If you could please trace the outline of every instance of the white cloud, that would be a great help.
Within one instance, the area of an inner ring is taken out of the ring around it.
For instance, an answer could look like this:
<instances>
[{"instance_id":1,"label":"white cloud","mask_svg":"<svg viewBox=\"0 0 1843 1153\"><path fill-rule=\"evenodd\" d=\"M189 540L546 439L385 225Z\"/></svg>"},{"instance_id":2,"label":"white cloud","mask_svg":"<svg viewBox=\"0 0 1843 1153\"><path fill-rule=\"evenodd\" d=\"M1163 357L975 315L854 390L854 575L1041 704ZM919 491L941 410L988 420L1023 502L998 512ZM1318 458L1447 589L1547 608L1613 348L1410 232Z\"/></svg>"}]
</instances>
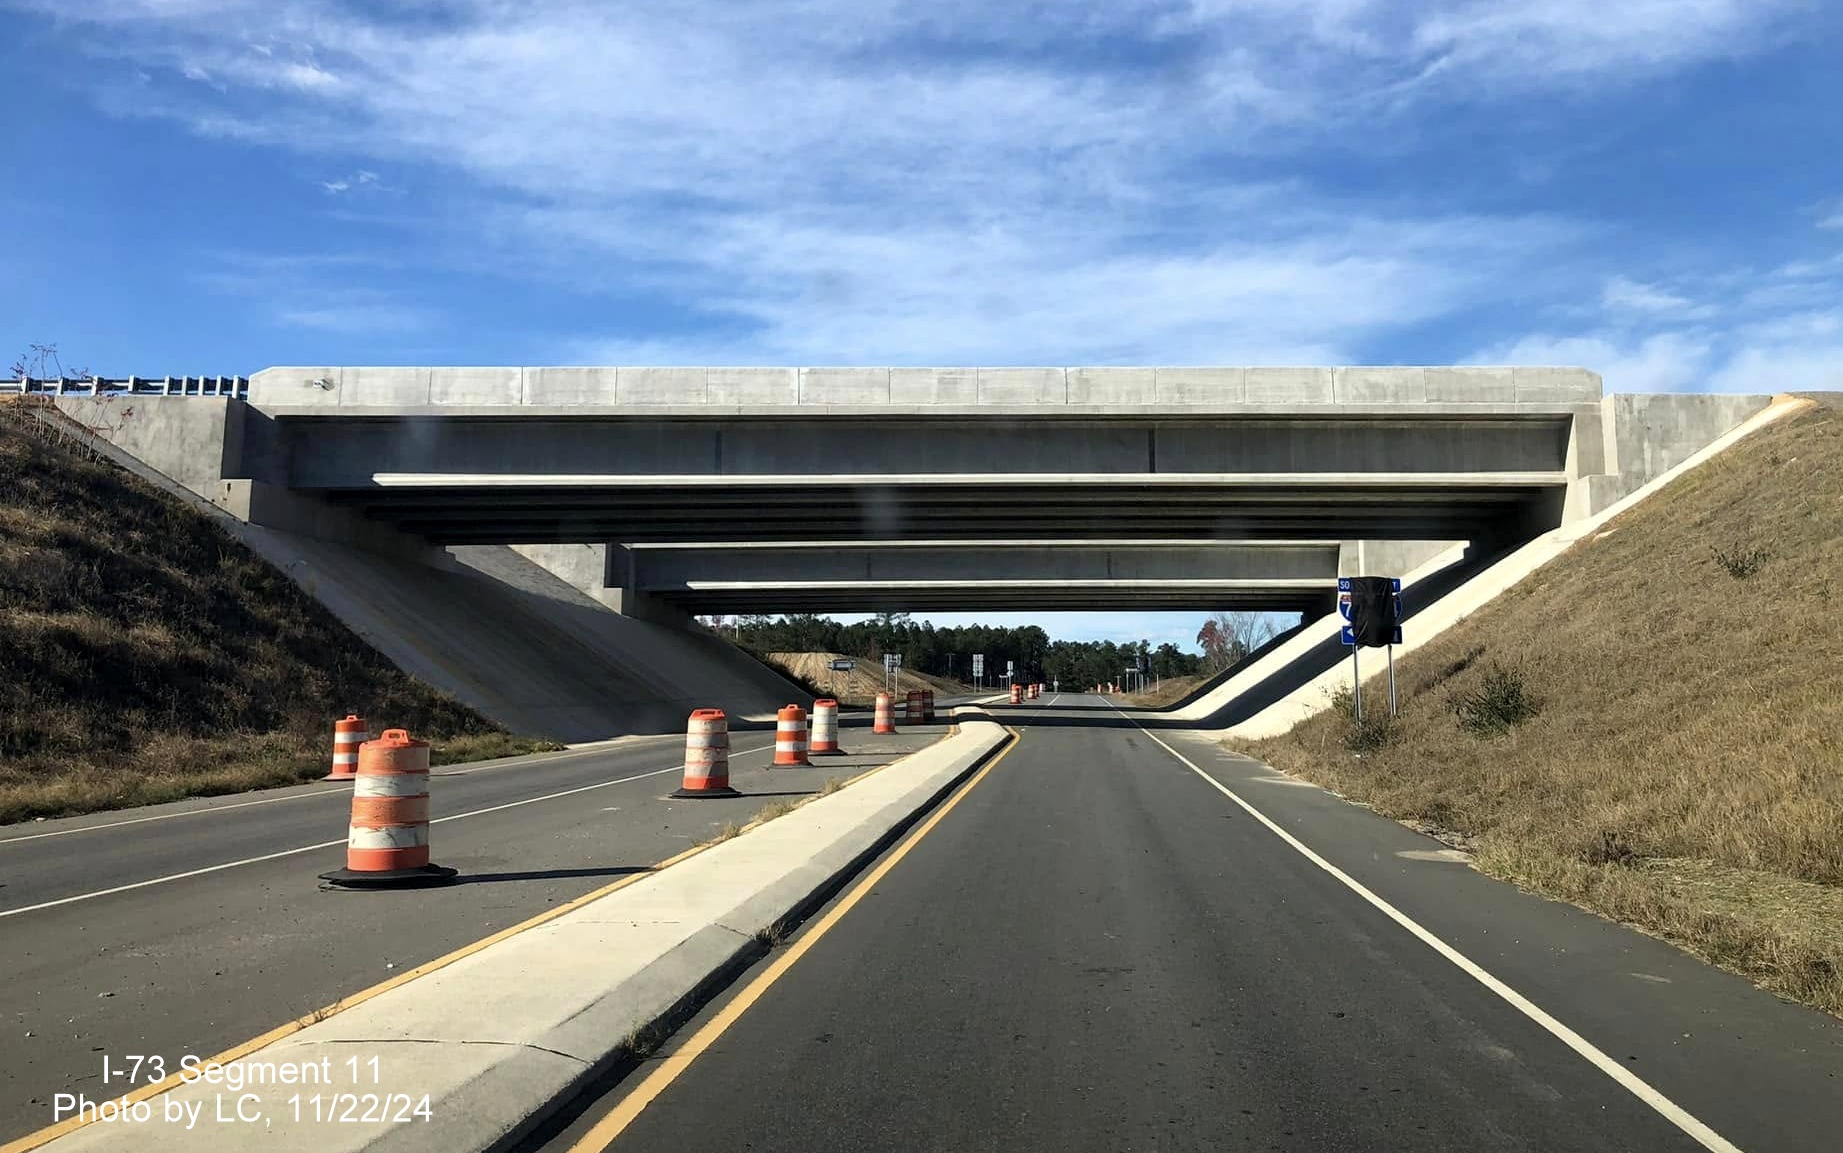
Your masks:
<instances>
[{"instance_id":1,"label":"white cloud","mask_svg":"<svg viewBox=\"0 0 1843 1153\"><path fill-rule=\"evenodd\" d=\"M1602 294L1602 304L1610 310L1674 316L1680 316L1702 312L1690 299L1654 285L1641 283L1619 275L1607 283Z\"/></svg>"},{"instance_id":2,"label":"white cloud","mask_svg":"<svg viewBox=\"0 0 1843 1153\"><path fill-rule=\"evenodd\" d=\"M373 188L380 191L392 191L378 183L378 175L374 172L361 169L349 176L331 181L316 182L330 195L337 195L354 189Z\"/></svg>"},{"instance_id":3,"label":"white cloud","mask_svg":"<svg viewBox=\"0 0 1843 1153\"><path fill-rule=\"evenodd\" d=\"M280 78L288 85L306 91L326 91L336 89L340 86L339 77L311 63L296 62L284 65L279 72Z\"/></svg>"},{"instance_id":4,"label":"white cloud","mask_svg":"<svg viewBox=\"0 0 1843 1153\"><path fill-rule=\"evenodd\" d=\"M434 330L445 320L440 311L405 299L388 286L404 266L395 258L375 251L278 255L228 251L198 253L198 269L189 274L192 281L233 299L268 323L350 337L402 336Z\"/></svg>"},{"instance_id":5,"label":"white cloud","mask_svg":"<svg viewBox=\"0 0 1843 1153\"><path fill-rule=\"evenodd\" d=\"M490 262L561 282L645 293L715 320L714 336L644 345L672 360L906 361L1342 360L1382 333L1432 321L1555 266L1580 234L1552 220L1327 204L1307 187L1244 175L1222 158L1293 149L1439 101L1474 101L1544 87L1612 87L1758 48L1800 8L1793 0L1438 0L1139 0L1012 10L974 0L791 0L746 6L702 0L655 6L564 0L360 7L335 0L22 0L85 27L85 43L177 76L208 73L228 95L181 85L145 110L186 120L199 132L366 163L352 174L318 182L327 195L347 200L374 171L433 165L458 201L450 259ZM1606 286L1604 307L1663 318L1689 298L1635 279ZM1618 344L1635 373L1662 380L1693 342L1676 347ZM331 319L337 308L301 307L295 318ZM613 336L599 347L631 350L633 338Z\"/></svg>"},{"instance_id":6,"label":"white cloud","mask_svg":"<svg viewBox=\"0 0 1843 1153\"><path fill-rule=\"evenodd\" d=\"M404 335L428 329L437 317L429 309L385 302L379 297L366 293L334 294L324 303L305 305L283 305L272 309L272 319L283 326L306 329L347 336Z\"/></svg>"},{"instance_id":7,"label":"white cloud","mask_svg":"<svg viewBox=\"0 0 1843 1153\"><path fill-rule=\"evenodd\" d=\"M1471 359L1483 363L1587 365L1601 373L1608 391L1772 392L1843 389L1843 307L1843 257L1796 262L1764 271L1733 269L1709 275L1693 290L1666 293L1623 276L1608 283L1605 311L1582 332L1538 334L1478 351Z\"/></svg>"},{"instance_id":8,"label":"white cloud","mask_svg":"<svg viewBox=\"0 0 1843 1153\"><path fill-rule=\"evenodd\" d=\"M1629 69L1651 70L1743 54L1775 30L1777 16L1797 11L1799 4L1782 0L1517 0L1470 0L1466 3L1444 5L1418 22L1414 41L1424 48L1444 52L1454 62L1476 70L1517 71L1530 78L1546 73L1547 79Z\"/></svg>"},{"instance_id":9,"label":"white cloud","mask_svg":"<svg viewBox=\"0 0 1843 1153\"><path fill-rule=\"evenodd\" d=\"M1527 337L1505 346L1483 350L1466 360L1471 363L1515 365L1587 365L1602 376L1607 392L1703 391L1711 353L1707 343L1687 334L1665 333L1639 337L1600 333L1570 336L1539 335Z\"/></svg>"}]
</instances>

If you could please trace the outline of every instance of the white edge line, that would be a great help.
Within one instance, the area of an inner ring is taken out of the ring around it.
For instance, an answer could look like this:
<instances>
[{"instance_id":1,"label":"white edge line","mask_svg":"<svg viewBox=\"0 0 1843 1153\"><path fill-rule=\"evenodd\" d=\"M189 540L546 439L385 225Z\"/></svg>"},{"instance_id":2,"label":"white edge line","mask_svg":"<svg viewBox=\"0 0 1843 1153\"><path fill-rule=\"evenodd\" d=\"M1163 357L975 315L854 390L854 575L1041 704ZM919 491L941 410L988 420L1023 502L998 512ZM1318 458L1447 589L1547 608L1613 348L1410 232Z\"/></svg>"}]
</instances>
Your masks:
<instances>
[{"instance_id":1,"label":"white edge line","mask_svg":"<svg viewBox=\"0 0 1843 1153\"><path fill-rule=\"evenodd\" d=\"M19 836L0 838L0 847L44 839L117 828L144 823L201 815L318 796L335 795L347 792L342 785L330 788L306 790L284 796L227 804L201 807L184 811Z\"/></svg>"},{"instance_id":2,"label":"white edge line","mask_svg":"<svg viewBox=\"0 0 1843 1153\"><path fill-rule=\"evenodd\" d=\"M345 837L334 840L225 863L22 907L0 911L0 919L207 874L244 865L264 862L347 843ZM683 766L676 765L670 767L481 809L432 819L430 825L482 815L666 774L683 772ZM758 748L733 751L738 755L766 751L771 745Z\"/></svg>"},{"instance_id":3,"label":"white edge line","mask_svg":"<svg viewBox=\"0 0 1843 1153\"><path fill-rule=\"evenodd\" d=\"M1253 817L1291 847L1471 977L1568 1046L1711 1153L1743 1153L1736 1146L1551 1015L1323 857L1154 734L1134 722L1142 733Z\"/></svg>"},{"instance_id":4,"label":"white edge line","mask_svg":"<svg viewBox=\"0 0 1843 1153\"><path fill-rule=\"evenodd\" d=\"M247 807L329 795L349 794L350 779L329 788L306 788L288 795L228 804L208 805L182 811L13 837L0 837L0 847L43 839L118 828L145 823L194 816L207 815ZM525 762L515 766L503 763L507 758L472 763L472 767L456 767L436 766L431 771L433 776L458 777L494 769L521 768L531 763L547 764L558 761L613 751L611 746L561 750L548 753L526 754L521 756L546 758L539 762Z\"/></svg>"}]
</instances>

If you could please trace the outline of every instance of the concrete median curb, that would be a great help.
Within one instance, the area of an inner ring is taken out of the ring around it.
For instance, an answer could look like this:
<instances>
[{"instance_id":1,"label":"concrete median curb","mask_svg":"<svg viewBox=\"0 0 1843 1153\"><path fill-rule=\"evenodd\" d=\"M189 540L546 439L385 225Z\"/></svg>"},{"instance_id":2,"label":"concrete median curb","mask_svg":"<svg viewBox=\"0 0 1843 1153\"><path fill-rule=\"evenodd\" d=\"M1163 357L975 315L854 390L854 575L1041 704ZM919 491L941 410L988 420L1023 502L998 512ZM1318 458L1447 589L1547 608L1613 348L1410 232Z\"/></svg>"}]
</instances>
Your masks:
<instances>
[{"instance_id":1,"label":"concrete median curb","mask_svg":"<svg viewBox=\"0 0 1843 1153\"><path fill-rule=\"evenodd\" d=\"M957 732L915 754L633 884L246 1054L225 1068L247 1083L236 1091L200 1079L146 1099L151 1120L89 1124L42 1146L54 1150L233 1150L258 1142L264 1149L315 1151L503 1150L523 1138L626 1056L630 1037L672 1025L766 948L761 938L808 914L1007 742L1006 731L978 709L960 708ZM288 1103L336 1093L428 1097L427 1120L359 1124L313 1119L312 1109ZM285 1065L331 1067L332 1084L256 1084L248 1075ZM212 1124L213 1115L235 1114L241 1093L258 1093L266 1120ZM163 1118L195 1105L205 1119L193 1128ZM356 1056L359 1081L346 1075Z\"/></svg>"}]
</instances>

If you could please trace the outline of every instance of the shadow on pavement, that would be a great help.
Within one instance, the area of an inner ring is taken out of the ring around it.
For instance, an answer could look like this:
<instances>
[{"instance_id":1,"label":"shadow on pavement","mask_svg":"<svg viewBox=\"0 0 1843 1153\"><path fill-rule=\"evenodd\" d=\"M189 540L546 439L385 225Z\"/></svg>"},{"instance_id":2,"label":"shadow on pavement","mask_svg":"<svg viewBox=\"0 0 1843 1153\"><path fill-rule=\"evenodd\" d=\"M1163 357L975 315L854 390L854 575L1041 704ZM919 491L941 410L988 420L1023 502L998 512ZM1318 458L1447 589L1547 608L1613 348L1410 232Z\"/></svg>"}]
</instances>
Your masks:
<instances>
[{"instance_id":1,"label":"shadow on pavement","mask_svg":"<svg viewBox=\"0 0 1843 1153\"><path fill-rule=\"evenodd\" d=\"M474 874L463 874L455 878L456 885L586 877L616 877L653 871L647 866L610 866L598 868L574 868Z\"/></svg>"}]
</instances>

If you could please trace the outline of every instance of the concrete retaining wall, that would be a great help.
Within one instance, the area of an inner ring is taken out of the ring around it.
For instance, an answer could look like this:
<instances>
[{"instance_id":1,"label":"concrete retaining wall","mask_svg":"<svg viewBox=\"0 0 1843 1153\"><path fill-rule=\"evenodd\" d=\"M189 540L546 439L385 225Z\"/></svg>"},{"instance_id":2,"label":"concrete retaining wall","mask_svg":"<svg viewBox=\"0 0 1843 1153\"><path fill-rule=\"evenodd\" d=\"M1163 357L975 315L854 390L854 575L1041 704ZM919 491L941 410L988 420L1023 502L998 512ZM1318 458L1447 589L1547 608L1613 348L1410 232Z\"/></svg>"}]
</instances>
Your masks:
<instances>
[{"instance_id":1,"label":"concrete retaining wall","mask_svg":"<svg viewBox=\"0 0 1843 1153\"><path fill-rule=\"evenodd\" d=\"M1755 431L1801 410L1811 402L1780 396L1746 415L1737 427L1728 426L1660 473L1652 474L1615 503L1509 550L1464 561L1461 546L1435 557L1404 576L1404 644L1395 648L1397 658L1413 652L1567 551L1573 544L1600 531L1610 519L1664 488L1672 480ZM1173 727L1186 723L1199 728L1226 728L1230 734L1251 740L1277 736L1330 706L1334 694L1351 682L1349 651L1336 639L1341 620L1332 613L1303 627L1295 637L1232 679L1182 708L1154 715L1156 724ZM1726 413L1749 410L1756 397L1687 397L1723 403L1684 406L1693 413L1699 410L1712 422L1724 421ZM1379 688L1386 667L1381 654L1373 650L1363 656L1362 673L1366 688ZM1710 426L1691 423L1680 434L1691 439Z\"/></svg>"},{"instance_id":2,"label":"concrete retaining wall","mask_svg":"<svg viewBox=\"0 0 1843 1153\"><path fill-rule=\"evenodd\" d=\"M211 398L64 398L57 403L68 416L113 435L92 441L109 458L211 516L229 533L281 570L399 668L520 733L575 743L635 733L681 731L691 709L718 706L737 718L767 716L805 691L714 635L621 615L576 585L512 549L493 547L441 550L343 509L263 482L224 476L240 468L238 402ZM588 586L599 554L586 561L559 545L539 557Z\"/></svg>"}]
</instances>

